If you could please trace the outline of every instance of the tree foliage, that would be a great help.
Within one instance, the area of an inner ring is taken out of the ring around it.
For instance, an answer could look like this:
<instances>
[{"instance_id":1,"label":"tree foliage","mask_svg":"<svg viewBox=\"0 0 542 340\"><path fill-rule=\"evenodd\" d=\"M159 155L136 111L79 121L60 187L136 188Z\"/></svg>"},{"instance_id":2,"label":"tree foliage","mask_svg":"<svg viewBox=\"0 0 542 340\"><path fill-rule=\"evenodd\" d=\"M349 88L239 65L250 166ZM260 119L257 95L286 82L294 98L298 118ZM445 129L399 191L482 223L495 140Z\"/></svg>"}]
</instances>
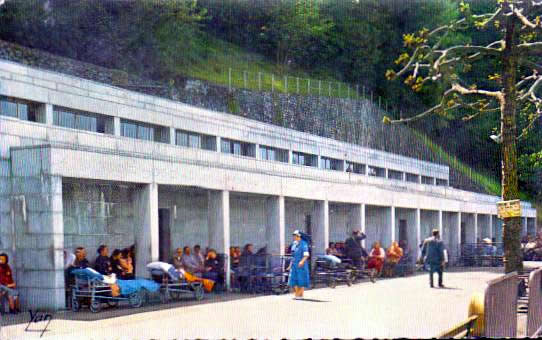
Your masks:
<instances>
[{"instance_id":1,"label":"tree foliage","mask_svg":"<svg viewBox=\"0 0 542 340\"><path fill-rule=\"evenodd\" d=\"M386 72L386 78L391 79L404 78L403 82L416 92L435 83L444 86L439 99L432 107L411 117L392 120L388 117L384 117L384 123L408 123L434 115L458 114L465 121L498 112L501 118L500 134L491 138L502 146L502 200L519 199L516 140L525 137L542 116L542 66L537 59L542 53L542 24L540 18L542 11L542 1L498 0L493 11L480 14L473 13L469 4L463 1L458 4L462 17L447 24L431 29L423 28L416 32L403 35L403 43L406 51L402 53L396 61L401 67L397 72L391 69ZM504 218L504 234L505 268L506 272L522 269L522 260L521 249L519 245L520 223L519 217ZM495 30L498 40L481 42L477 41L466 44L454 44L449 42L448 37L450 33L474 29L482 30ZM468 74L481 62L487 67L487 59L491 59L489 71L485 76L487 80L482 82ZM527 161L536 162L538 158L534 153ZM522 117L524 122L518 134L518 123L522 123Z\"/></svg>"}]
</instances>

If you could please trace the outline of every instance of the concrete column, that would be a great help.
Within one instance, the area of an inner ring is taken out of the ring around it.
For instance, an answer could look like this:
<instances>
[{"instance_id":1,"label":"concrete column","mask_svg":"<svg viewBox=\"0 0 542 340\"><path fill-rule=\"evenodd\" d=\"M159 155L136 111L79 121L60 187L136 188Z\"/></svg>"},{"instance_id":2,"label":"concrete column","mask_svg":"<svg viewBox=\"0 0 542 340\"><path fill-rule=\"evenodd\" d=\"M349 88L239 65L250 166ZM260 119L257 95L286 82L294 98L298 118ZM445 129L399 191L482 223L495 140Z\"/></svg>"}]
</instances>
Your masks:
<instances>
[{"instance_id":1,"label":"concrete column","mask_svg":"<svg viewBox=\"0 0 542 340\"><path fill-rule=\"evenodd\" d=\"M169 130L169 142L171 145L175 145L176 143L176 129L172 127L170 127Z\"/></svg>"},{"instance_id":2,"label":"concrete column","mask_svg":"<svg viewBox=\"0 0 542 340\"><path fill-rule=\"evenodd\" d=\"M479 238L478 231L478 214L476 213L474 213L474 242L477 242L478 236Z\"/></svg>"},{"instance_id":3,"label":"concrete column","mask_svg":"<svg viewBox=\"0 0 542 340\"><path fill-rule=\"evenodd\" d=\"M114 117L113 126L114 124L114 135L117 136L121 136L121 122L120 117Z\"/></svg>"},{"instance_id":4,"label":"concrete column","mask_svg":"<svg viewBox=\"0 0 542 340\"><path fill-rule=\"evenodd\" d=\"M343 172L346 172L347 171L347 167L348 165L346 160L343 160Z\"/></svg>"},{"instance_id":5,"label":"concrete column","mask_svg":"<svg viewBox=\"0 0 542 340\"><path fill-rule=\"evenodd\" d=\"M259 152L260 146L259 144L255 144L255 158L257 159L261 159L260 150Z\"/></svg>"},{"instance_id":6,"label":"concrete column","mask_svg":"<svg viewBox=\"0 0 542 340\"><path fill-rule=\"evenodd\" d=\"M360 212L361 226L361 230L365 235L366 233L366 206L365 204L361 204L360 207L361 211ZM362 242L363 247L366 247L366 239L363 239Z\"/></svg>"},{"instance_id":7,"label":"concrete column","mask_svg":"<svg viewBox=\"0 0 542 340\"><path fill-rule=\"evenodd\" d=\"M493 216L491 213L489 216L489 238L492 239L493 237Z\"/></svg>"},{"instance_id":8,"label":"concrete column","mask_svg":"<svg viewBox=\"0 0 542 340\"><path fill-rule=\"evenodd\" d=\"M417 258L419 258L421 255L421 250L419 246L420 243L422 242L421 237L421 209L417 208L419 209L416 209L416 249L418 250L418 254Z\"/></svg>"},{"instance_id":9,"label":"concrete column","mask_svg":"<svg viewBox=\"0 0 542 340\"><path fill-rule=\"evenodd\" d=\"M388 179L388 168L385 168L385 178Z\"/></svg>"},{"instance_id":10,"label":"concrete column","mask_svg":"<svg viewBox=\"0 0 542 340\"><path fill-rule=\"evenodd\" d=\"M53 115L53 105L51 104L45 104L45 108L44 123L47 125L53 125L53 120L54 122Z\"/></svg>"},{"instance_id":11,"label":"concrete column","mask_svg":"<svg viewBox=\"0 0 542 340\"><path fill-rule=\"evenodd\" d=\"M266 210L266 236L268 247L268 251L272 254L277 254L284 255L285 245L285 201L284 196L275 196L267 199Z\"/></svg>"},{"instance_id":12,"label":"concrete column","mask_svg":"<svg viewBox=\"0 0 542 340\"><path fill-rule=\"evenodd\" d=\"M217 136L216 137L216 148L217 152L219 152L220 154L221 150L221 137Z\"/></svg>"},{"instance_id":13,"label":"concrete column","mask_svg":"<svg viewBox=\"0 0 542 340\"><path fill-rule=\"evenodd\" d=\"M527 235L528 233L528 224L527 217L522 217L522 228L521 237L523 237Z\"/></svg>"},{"instance_id":14,"label":"concrete column","mask_svg":"<svg viewBox=\"0 0 542 340\"><path fill-rule=\"evenodd\" d=\"M321 155L319 155L321 154L317 155L317 168L321 168L319 169L323 168L321 166Z\"/></svg>"},{"instance_id":15,"label":"concrete column","mask_svg":"<svg viewBox=\"0 0 542 340\"><path fill-rule=\"evenodd\" d=\"M406 172L403 172L402 175L402 181L406 181Z\"/></svg>"},{"instance_id":16,"label":"concrete column","mask_svg":"<svg viewBox=\"0 0 542 340\"><path fill-rule=\"evenodd\" d=\"M138 215L135 216L139 219L136 224L135 236L136 256L136 275L142 277L147 277L149 272L145 269L147 264L154 261L158 261L159 255L159 241L158 237L159 231L158 206L158 185L154 183L144 185L137 194L136 202Z\"/></svg>"},{"instance_id":17,"label":"concrete column","mask_svg":"<svg viewBox=\"0 0 542 340\"><path fill-rule=\"evenodd\" d=\"M443 239L443 211L441 210L439 210L439 231L441 239Z\"/></svg>"},{"instance_id":18,"label":"concrete column","mask_svg":"<svg viewBox=\"0 0 542 340\"><path fill-rule=\"evenodd\" d=\"M327 200L322 201L315 201L313 215L314 216L312 233L313 249L314 254L325 254L325 250L329 244L329 205ZM317 257L313 256L311 257L314 259Z\"/></svg>"},{"instance_id":19,"label":"concrete column","mask_svg":"<svg viewBox=\"0 0 542 340\"><path fill-rule=\"evenodd\" d=\"M462 241L461 237L462 215L461 211L458 212L457 225L457 255L458 257L461 256L461 245Z\"/></svg>"},{"instance_id":20,"label":"concrete column","mask_svg":"<svg viewBox=\"0 0 542 340\"><path fill-rule=\"evenodd\" d=\"M13 178L13 194L11 202L11 211L12 217L10 223L15 231L15 256L10 258L10 263L15 273L15 278L20 296L22 309L57 310L65 308L65 290L63 260L64 233L62 189L62 177L35 174L29 175L16 174ZM20 171L26 171L25 167L21 167Z\"/></svg>"},{"instance_id":21,"label":"concrete column","mask_svg":"<svg viewBox=\"0 0 542 340\"><path fill-rule=\"evenodd\" d=\"M393 205L391 208L391 242L395 241L396 239L396 217L395 219L396 213L395 208ZM386 171L387 173L387 170Z\"/></svg>"},{"instance_id":22,"label":"concrete column","mask_svg":"<svg viewBox=\"0 0 542 340\"><path fill-rule=\"evenodd\" d=\"M229 200L230 196L228 190L223 190L221 191L209 191L208 208L209 243L209 247L215 249L219 253L223 253L228 255L226 258L226 284L228 290L230 287L230 276L231 276L229 252L230 244L230 207Z\"/></svg>"},{"instance_id":23,"label":"concrete column","mask_svg":"<svg viewBox=\"0 0 542 340\"><path fill-rule=\"evenodd\" d=\"M292 150L288 150L288 162L289 164L293 164L293 152Z\"/></svg>"}]
</instances>

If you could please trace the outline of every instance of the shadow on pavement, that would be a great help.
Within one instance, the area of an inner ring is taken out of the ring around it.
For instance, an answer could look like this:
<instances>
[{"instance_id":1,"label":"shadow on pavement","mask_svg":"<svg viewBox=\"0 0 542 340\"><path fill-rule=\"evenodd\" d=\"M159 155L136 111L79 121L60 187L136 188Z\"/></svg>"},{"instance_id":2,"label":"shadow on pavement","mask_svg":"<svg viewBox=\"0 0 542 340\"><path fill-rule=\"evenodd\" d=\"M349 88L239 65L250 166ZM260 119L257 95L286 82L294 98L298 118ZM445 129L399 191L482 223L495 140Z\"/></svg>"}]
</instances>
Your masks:
<instances>
[{"instance_id":1,"label":"shadow on pavement","mask_svg":"<svg viewBox=\"0 0 542 340\"><path fill-rule=\"evenodd\" d=\"M302 298L304 299L296 300L294 301L302 301L313 302L324 303L329 302L331 301L323 300L314 299L306 298Z\"/></svg>"}]
</instances>

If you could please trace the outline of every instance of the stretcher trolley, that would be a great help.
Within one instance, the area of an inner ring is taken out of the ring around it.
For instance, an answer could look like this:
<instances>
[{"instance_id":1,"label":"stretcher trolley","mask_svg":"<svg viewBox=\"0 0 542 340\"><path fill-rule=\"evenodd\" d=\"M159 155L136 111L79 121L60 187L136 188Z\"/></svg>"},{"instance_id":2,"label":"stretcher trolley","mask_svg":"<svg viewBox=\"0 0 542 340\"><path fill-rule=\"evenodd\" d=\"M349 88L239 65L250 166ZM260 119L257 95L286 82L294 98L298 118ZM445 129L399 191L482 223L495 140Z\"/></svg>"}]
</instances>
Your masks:
<instances>
[{"instance_id":1,"label":"stretcher trolley","mask_svg":"<svg viewBox=\"0 0 542 340\"><path fill-rule=\"evenodd\" d=\"M72 288L71 305L73 311L79 311L83 304L88 304L90 311L94 313L100 312L104 303L112 307L116 306L121 302L128 302L131 307L138 308L143 304L143 296L145 287L135 282L137 280L128 280L135 281L125 285L123 280L117 280L115 284L119 287L119 295L113 294L113 284L104 283L98 276L90 275L84 271L74 271L75 282Z\"/></svg>"},{"instance_id":2,"label":"stretcher trolley","mask_svg":"<svg viewBox=\"0 0 542 340\"><path fill-rule=\"evenodd\" d=\"M183 276L182 272L177 271L169 264L152 267L147 266L147 270L149 271L154 282L158 283L160 286L160 298L163 304L173 300L178 300L184 295L192 295L195 300L202 300L204 296L203 284L197 281L193 282L188 282Z\"/></svg>"}]
</instances>

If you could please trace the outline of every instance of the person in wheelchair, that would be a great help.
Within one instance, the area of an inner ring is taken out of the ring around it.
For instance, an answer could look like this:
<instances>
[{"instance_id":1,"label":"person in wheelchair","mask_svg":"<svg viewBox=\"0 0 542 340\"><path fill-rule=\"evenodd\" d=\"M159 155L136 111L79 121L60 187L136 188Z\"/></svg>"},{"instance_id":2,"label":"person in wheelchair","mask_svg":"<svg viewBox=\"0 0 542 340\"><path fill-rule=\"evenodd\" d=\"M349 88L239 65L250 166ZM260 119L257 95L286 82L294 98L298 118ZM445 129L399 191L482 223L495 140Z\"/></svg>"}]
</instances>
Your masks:
<instances>
[{"instance_id":1,"label":"person in wheelchair","mask_svg":"<svg viewBox=\"0 0 542 340\"><path fill-rule=\"evenodd\" d=\"M362 258L365 259L368 257L368 254L362 245L361 241L366 238L366 235L359 230L354 230L351 237L347 238L345 242L345 252L346 257L352 261L352 265L358 268L362 268L363 262Z\"/></svg>"}]
</instances>

